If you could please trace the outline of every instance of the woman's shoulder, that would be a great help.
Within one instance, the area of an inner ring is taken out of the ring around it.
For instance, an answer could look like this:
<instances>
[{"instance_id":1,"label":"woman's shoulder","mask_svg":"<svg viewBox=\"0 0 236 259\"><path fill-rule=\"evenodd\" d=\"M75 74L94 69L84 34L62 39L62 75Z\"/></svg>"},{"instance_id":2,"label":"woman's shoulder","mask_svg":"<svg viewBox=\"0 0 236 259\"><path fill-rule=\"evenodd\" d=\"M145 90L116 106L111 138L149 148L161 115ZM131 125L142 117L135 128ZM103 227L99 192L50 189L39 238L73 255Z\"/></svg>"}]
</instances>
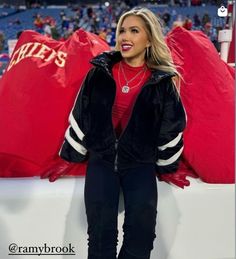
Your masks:
<instances>
[{"instance_id":1,"label":"woman's shoulder","mask_svg":"<svg viewBox=\"0 0 236 259\"><path fill-rule=\"evenodd\" d=\"M157 69L154 71L152 71L151 80L152 80L157 83L156 84L157 87L160 92L165 95L165 94L178 96L179 94L179 88L178 90L179 80L178 75L173 72L168 71L158 70Z\"/></svg>"},{"instance_id":2,"label":"woman's shoulder","mask_svg":"<svg viewBox=\"0 0 236 259\"><path fill-rule=\"evenodd\" d=\"M161 70L159 69L150 69L151 73L151 80L158 83L164 83L164 84L172 82L177 76L174 72Z\"/></svg>"},{"instance_id":3,"label":"woman's shoulder","mask_svg":"<svg viewBox=\"0 0 236 259\"><path fill-rule=\"evenodd\" d=\"M119 51L115 51L114 50L110 51L105 51L99 54L93 58L91 59L90 63L92 63L94 65L98 66L103 64L107 64L119 62L122 58L121 53Z\"/></svg>"}]
</instances>

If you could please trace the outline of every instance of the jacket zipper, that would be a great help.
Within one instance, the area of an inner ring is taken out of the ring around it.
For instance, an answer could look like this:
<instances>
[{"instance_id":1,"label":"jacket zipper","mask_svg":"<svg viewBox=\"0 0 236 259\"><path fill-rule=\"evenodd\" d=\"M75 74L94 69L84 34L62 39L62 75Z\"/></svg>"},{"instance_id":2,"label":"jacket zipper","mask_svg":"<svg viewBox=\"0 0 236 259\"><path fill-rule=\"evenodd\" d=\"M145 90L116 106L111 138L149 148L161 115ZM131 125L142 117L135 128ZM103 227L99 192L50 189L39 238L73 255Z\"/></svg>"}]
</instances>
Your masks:
<instances>
[{"instance_id":1,"label":"jacket zipper","mask_svg":"<svg viewBox=\"0 0 236 259\"><path fill-rule=\"evenodd\" d=\"M125 127L121 133L119 137L120 138L117 138L116 133L114 128L113 126L113 131L115 138L115 153L114 168L114 172L118 173L118 145L120 140L127 128L129 123L132 116L133 111L136 104L136 102L139 96L145 87L151 83L146 82L145 84L140 91L136 97L133 105L132 108L130 115ZM156 84L160 82L163 78L160 78L160 79L150 84ZM116 83L114 79L110 73L107 73L111 78L114 82L116 87ZM112 118L112 113L111 116ZM114 103L113 104L114 106Z\"/></svg>"},{"instance_id":2,"label":"jacket zipper","mask_svg":"<svg viewBox=\"0 0 236 259\"><path fill-rule=\"evenodd\" d=\"M116 172L118 172L118 139L116 139L115 142L115 153L116 151L115 155L114 168L115 173Z\"/></svg>"},{"instance_id":3,"label":"jacket zipper","mask_svg":"<svg viewBox=\"0 0 236 259\"><path fill-rule=\"evenodd\" d=\"M117 172L118 172L118 145L120 140L127 128L133 112L136 102L144 87L146 87L147 83L142 87L142 88L136 97L134 101L134 103L131 110L128 120L125 127L122 131L119 137L120 138L117 138L114 127L113 126L113 130L115 137L115 151L116 155L115 156L114 167L114 171ZM115 81L114 78L113 80Z\"/></svg>"}]
</instances>

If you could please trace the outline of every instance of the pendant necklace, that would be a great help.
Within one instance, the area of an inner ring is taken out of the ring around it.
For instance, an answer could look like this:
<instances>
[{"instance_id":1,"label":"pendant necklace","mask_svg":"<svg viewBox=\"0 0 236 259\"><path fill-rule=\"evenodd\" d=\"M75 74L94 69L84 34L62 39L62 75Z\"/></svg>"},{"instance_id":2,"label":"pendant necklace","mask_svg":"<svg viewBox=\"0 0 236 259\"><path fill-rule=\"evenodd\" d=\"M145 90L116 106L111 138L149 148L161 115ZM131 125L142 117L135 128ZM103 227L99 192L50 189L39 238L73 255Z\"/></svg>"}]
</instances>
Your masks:
<instances>
[{"instance_id":1,"label":"pendant necklace","mask_svg":"<svg viewBox=\"0 0 236 259\"><path fill-rule=\"evenodd\" d=\"M146 67L146 66L141 69L134 77L129 80L127 78L125 74L124 69L122 63L123 62L120 62L119 67L119 75L118 77L120 86L121 86L122 93L127 93L132 89L138 87L143 80L146 73L147 68ZM129 84L133 81L140 75L141 75L142 71L143 73L141 80L134 86L130 87ZM120 78L120 71L121 71L125 80L125 85L122 86Z\"/></svg>"}]
</instances>

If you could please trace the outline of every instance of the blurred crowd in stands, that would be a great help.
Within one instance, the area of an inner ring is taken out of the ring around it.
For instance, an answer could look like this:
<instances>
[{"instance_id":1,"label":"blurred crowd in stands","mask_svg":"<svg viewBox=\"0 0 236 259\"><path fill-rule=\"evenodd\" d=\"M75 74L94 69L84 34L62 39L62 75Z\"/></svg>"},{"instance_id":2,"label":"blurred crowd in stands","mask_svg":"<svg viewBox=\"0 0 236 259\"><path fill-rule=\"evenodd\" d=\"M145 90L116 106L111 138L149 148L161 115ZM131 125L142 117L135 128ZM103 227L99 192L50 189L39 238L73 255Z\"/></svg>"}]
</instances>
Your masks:
<instances>
[{"instance_id":1,"label":"blurred crowd in stands","mask_svg":"<svg viewBox=\"0 0 236 259\"><path fill-rule=\"evenodd\" d=\"M134 0L117 0L112 3L106 2L102 4L91 5L87 4L78 4L74 5L70 4L65 8L56 9L57 13L52 13L52 9L45 5L41 5L37 2L27 8L23 8L19 6L15 7L4 5L0 8L0 24L6 20L7 24L2 30L0 25L0 54L2 50L3 52L6 45L6 40L11 36L6 36L9 27L19 28L14 37L18 38L21 33L24 29L33 29L40 33L57 40L66 40L75 31L80 28L94 33L106 41L111 46L115 46L115 31L118 18L123 12L135 6L145 6L153 10L159 16L163 26L163 30L164 34L168 33L171 29L177 26L182 26L188 30L201 30L207 35L219 52L219 45L217 41L218 31L222 29L224 25L224 20L218 17L216 12L209 14L208 9L213 6L217 11L217 1L189 0L174 0L170 1L164 0L158 0L156 4L148 3L144 0L140 5L140 1ZM29 11L32 19L27 21L30 25L24 26L24 15Z\"/></svg>"}]
</instances>

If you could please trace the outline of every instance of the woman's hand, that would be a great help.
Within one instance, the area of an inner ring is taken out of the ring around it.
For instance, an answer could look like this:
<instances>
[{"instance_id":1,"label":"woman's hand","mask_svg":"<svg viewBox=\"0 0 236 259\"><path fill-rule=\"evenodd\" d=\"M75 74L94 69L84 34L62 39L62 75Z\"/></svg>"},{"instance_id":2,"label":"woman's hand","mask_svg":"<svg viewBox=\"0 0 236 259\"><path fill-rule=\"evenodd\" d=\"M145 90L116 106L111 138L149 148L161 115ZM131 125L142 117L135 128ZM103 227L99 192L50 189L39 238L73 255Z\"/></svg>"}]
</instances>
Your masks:
<instances>
[{"instance_id":1,"label":"woman's hand","mask_svg":"<svg viewBox=\"0 0 236 259\"><path fill-rule=\"evenodd\" d=\"M178 171L174 173L158 174L157 176L160 181L163 181L169 184L173 184L183 189L185 187L190 185L190 181L186 179L187 175L185 172L181 171Z\"/></svg>"},{"instance_id":2,"label":"woman's hand","mask_svg":"<svg viewBox=\"0 0 236 259\"><path fill-rule=\"evenodd\" d=\"M61 159L58 159L57 161L48 167L40 173L40 178L42 179L49 178L49 181L52 182L56 181L59 178L63 176L68 174L73 168L75 165L75 163L71 163Z\"/></svg>"}]
</instances>

